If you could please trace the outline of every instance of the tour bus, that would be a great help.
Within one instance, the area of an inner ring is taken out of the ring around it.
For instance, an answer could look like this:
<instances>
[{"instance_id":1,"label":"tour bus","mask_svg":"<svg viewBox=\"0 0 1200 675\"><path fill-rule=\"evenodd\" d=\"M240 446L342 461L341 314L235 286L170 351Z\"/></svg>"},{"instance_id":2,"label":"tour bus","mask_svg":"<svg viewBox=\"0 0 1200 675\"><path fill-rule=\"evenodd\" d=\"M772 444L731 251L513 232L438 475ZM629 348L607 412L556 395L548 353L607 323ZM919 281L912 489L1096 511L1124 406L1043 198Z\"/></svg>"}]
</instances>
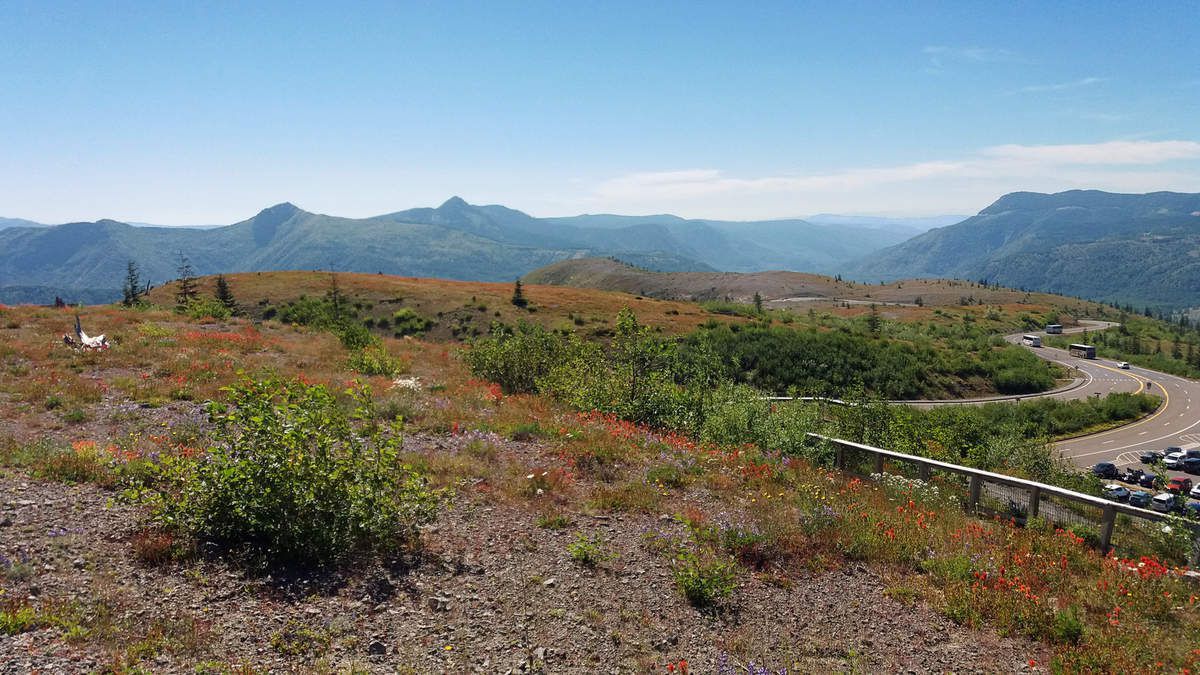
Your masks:
<instances>
[{"instance_id":1,"label":"tour bus","mask_svg":"<svg viewBox=\"0 0 1200 675\"><path fill-rule=\"evenodd\" d=\"M1069 345L1069 350L1070 356L1088 359L1096 359L1096 346L1076 343Z\"/></svg>"},{"instance_id":2,"label":"tour bus","mask_svg":"<svg viewBox=\"0 0 1200 675\"><path fill-rule=\"evenodd\" d=\"M1041 347L1042 345L1041 338L1036 335L1027 335L1022 336L1022 343L1027 346L1032 347Z\"/></svg>"},{"instance_id":3,"label":"tour bus","mask_svg":"<svg viewBox=\"0 0 1200 675\"><path fill-rule=\"evenodd\" d=\"M1063 329L1062 325L1058 324L1049 324L1045 326L1045 332L1048 334L1063 334Z\"/></svg>"}]
</instances>

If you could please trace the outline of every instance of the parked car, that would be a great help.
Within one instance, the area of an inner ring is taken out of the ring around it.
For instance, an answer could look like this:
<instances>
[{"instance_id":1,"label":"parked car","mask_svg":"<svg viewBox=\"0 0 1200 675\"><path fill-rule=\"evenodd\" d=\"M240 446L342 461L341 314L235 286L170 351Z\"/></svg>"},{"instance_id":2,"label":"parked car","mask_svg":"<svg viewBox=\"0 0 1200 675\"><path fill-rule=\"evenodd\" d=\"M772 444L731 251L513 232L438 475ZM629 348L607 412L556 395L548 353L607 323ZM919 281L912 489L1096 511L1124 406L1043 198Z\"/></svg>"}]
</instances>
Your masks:
<instances>
[{"instance_id":1,"label":"parked car","mask_svg":"<svg viewBox=\"0 0 1200 675\"><path fill-rule=\"evenodd\" d=\"M1178 500L1177 495L1168 492L1164 492L1156 495L1152 498L1151 505L1152 510L1163 513L1168 513L1177 510L1178 506Z\"/></svg>"},{"instance_id":2,"label":"parked car","mask_svg":"<svg viewBox=\"0 0 1200 675\"><path fill-rule=\"evenodd\" d=\"M1183 451L1186 458L1200 458L1200 448L1192 448Z\"/></svg>"},{"instance_id":3,"label":"parked car","mask_svg":"<svg viewBox=\"0 0 1200 675\"><path fill-rule=\"evenodd\" d=\"M1172 452L1167 454L1163 461L1163 465L1166 469L1173 470L1177 470L1182 468L1182 463L1185 456L1181 450L1177 452Z\"/></svg>"},{"instance_id":4,"label":"parked car","mask_svg":"<svg viewBox=\"0 0 1200 675\"><path fill-rule=\"evenodd\" d=\"M1189 493L1193 486L1192 480L1188 478L1173 477L1167 482L1166 491L1182 495Z\"/></svg>"},{"instance_id":5,"label":"parked car","mask_svg":"<svg viewBox=\"0 0 1200 675\"><path fill-rule=\"evenodd\" d=\"M1161 477L1155 474L1146 472L1143 475L1142 479L1138 483L1140 487L1158 488L1163 485L1164 481Z\"/></svg>"},{"instance_id":6,"label":"parked car","mask_svg":"<svg viewBox=\"0 0 1200 675\"><path fill-rule=\"evenodd\" d=\"M1094 475L1101 478L1116 478L1118 475L1118 471L1114 463L1106 462L1101 462L1094 465L1091 470Z\"/></svg>"},{"instance_id":7,"label":"parked car","mask_svg":"<svg viewBox=\"0 0 1200 675\"><path fill-rule=\"evenodd\" d=\"M1129 369L1130 367L1129 363L1127 362L1122 361L1117 364L1119 369Z\"/></svg>"},{"instance_id":8,"label":"parked car","mask_svg":"<svg viewBox=\"0 0 1200 675\"><path fill-rule=\"evenodd\" d=\"M1182 448L1177 446L1170 446L1165 448L1163 452L1168 455L1174 453L1181 453L1185 451Z\"/></svg>"},{"instance_id":9,"label":"parked car","mask_svg":"<svg viewBox=\"0 0 1200 675\"><path fill-rule=\"evenodd\" d=\"M1185 457L1182 461L1181 469L1186 472L1195 474L1200 473L1200 457Z\"/></svg>"},{"instance_id":10,"label":"parked car","mask_svg":"<svg viewBox=\"0 0 1200 675\"><path fill-rule=\"evenodd\" d=\"M1200 499L1200 484L1196 484L1190 491L1189 496L1195 499Z\"/></svg>"},{"instance_id":11,"label":"parked car","mask_svg":"<svg viewBox=\"0 0 1200 675\"><path fill-rule=\"evenodd\" d=\"M1141 453L1140 457L1140 461L1144 464L1152 465L1161 462L1165 456L1165 452L1154 450L1150 450Z\"/></svg>"},{"instance_id":12,"label":"parked car","mask_svg":"<svg viewBox=\"0 0 1200 675\"><path fill-rule=\"evenodd\" d=\"M1123 502L1129 500L1131 492L1128 489L1121 485L1113 483L1104 486L1104 490L1105 496L1112 500Z\"/></svg>"},{"instance_id":13,"label":"parked car","mask_svg":"<svg viewBox=\"0 0 1200 675\"><path fill-rule=\"evenodd\" d=\"M1149 507L1153 496L1148 492L1142 490L1132 491L1129 498L1129 505L1144 508Z\"/></svg>"},{"instance_id":14,"label":"parked car","mask_svg":"<svg viewBox=\"0 0 1200 675\"><path fill-rule=\"evenodd\" d=\"M1191 501L1184 508L1184 514L1195 519L1200 519L1200 501Z\"/></svg>"}]
</instances>

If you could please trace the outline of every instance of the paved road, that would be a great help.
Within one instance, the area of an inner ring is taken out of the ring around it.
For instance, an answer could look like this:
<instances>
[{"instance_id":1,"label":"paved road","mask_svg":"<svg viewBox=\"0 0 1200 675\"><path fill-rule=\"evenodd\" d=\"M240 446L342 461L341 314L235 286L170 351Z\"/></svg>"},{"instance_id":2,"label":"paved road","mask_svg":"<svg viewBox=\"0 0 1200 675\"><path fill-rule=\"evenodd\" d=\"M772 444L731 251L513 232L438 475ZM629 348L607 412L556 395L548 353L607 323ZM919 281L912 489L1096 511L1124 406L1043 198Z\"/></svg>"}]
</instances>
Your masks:
<instances>
[{"instance_id":1,"label":"paved road","mask_svg":"<svg viewBox=\"0 0 1200 675\"><path fill-rule=\"evenodd\" d=\"M1127 370L1119 369L1116 362L1100 358L1093 360L1072 357L1063 350L1044 347L1030 349L1040 356L1078 369L1083 378L1083 385L1072 390L1054 395L1061 398L1079 398L1121 391L1153 393L1163 399L1164 403L1155 413L1135 423L1097 434L1062 441L1055 444L1062 455L1080 466L1089 466L1102 461L1111 461L1120 467L1129 466L1140 467L1139 453L1148 450L1161 450L1169 446L1178 446L1186 449L1200 447L1200 382L1134 366ZM1089 322L1084 328L1065 330L1063 333L1097 329L1115 324L1102 322ZM1020 335L1008 338L1019 343ZM1187 476L1181 472L1170 472L1174 475Z\"/></svg>"}]
</instances>

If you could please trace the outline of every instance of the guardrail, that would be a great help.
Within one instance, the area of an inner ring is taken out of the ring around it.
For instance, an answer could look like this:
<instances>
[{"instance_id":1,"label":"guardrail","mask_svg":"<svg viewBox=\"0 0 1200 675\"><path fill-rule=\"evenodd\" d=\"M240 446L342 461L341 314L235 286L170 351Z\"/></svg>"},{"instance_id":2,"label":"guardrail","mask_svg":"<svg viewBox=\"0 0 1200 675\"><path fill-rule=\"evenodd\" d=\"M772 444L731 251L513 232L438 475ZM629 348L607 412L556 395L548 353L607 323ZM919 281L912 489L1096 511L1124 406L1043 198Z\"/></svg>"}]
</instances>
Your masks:
<instances>
[{"instance_id":1,"label":"guardrail","mask_svg":"<svg viewBox=\"0 0 1200 675\"><path fill-rule=\"evenodd\" d=\"M883 474L888 461L898 461L914 466L921 480L929 481L934 471L944 472L963 476L969 479L965 507L973 511L979 508L987 490L993 486L1000 486L1024 495L1026 518L1038 517L1043 510L1044 502L1054 510L1045 517L1049 520L1059 522L1070 519L1072 506L1099 511L1099 548L1106 554L1112 549L1114 530L1119 514L1151 523L1157 523L1167 520L1165 514L1046 484L932 459L893 451L814 433L807 433L808 438L830 444L834 450L834 466L840 470L856 473L847 458L853 453L863 453L873 469L872 473ZM1191 528L1195 539L1189 562L1195 568L1200 552L1200 525L1192 524Z\"/></svg>"}]
</instances>

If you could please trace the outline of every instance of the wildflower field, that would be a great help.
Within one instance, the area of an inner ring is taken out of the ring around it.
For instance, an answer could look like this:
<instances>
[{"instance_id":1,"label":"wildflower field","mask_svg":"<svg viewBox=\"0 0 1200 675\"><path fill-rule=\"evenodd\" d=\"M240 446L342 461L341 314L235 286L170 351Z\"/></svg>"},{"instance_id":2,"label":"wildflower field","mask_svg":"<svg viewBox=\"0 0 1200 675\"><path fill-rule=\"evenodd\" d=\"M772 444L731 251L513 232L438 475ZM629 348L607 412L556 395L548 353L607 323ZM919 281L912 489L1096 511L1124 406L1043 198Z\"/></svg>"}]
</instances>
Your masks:
<instances>
[{"instance_id":1,"label":"wildflower field","mask_svg":"<svg viewBox=\"0 0 1200 675\"><path fill-rule=\"evenodd\" d=\"M771 407L734 382L718 382L695 396L654 368L657 330L689 312L696 327L710 318L697 306L675 302L631 327L610 298L582 290L525 288L539 315L574 324L566 315L605 316L604 360L577 359L574 373L542 369L527 388L490 380L461 343L374 333L366 345L349 345L336 325L289 325L273 320L195 318L163 309L85 308L85 326L110 335L112 350L76 352L58 340L74 323L74 309L0 308L0 660L28 670L242 672L295 669L323 672L587 672L730 673L918 670L1195 672L1200 666L1200 583L1152 541L1134 559L1101 556L1074 532L1046 523L977 518L961 510L955 485L884 475L864 480L826 468L827 448L805 442L804 432L869 431L868 420L842 419L817 404ZM934 442L926 423L885 407L889 438L958 453L951 423ZM505 288L465 289L450 304L507 304ZM294 295L252 294L240 276L230 277L235 291L282 309ZM341 281L350 302L381 302L354 297L357 281Z\"/></svg>"}]
</instances>

